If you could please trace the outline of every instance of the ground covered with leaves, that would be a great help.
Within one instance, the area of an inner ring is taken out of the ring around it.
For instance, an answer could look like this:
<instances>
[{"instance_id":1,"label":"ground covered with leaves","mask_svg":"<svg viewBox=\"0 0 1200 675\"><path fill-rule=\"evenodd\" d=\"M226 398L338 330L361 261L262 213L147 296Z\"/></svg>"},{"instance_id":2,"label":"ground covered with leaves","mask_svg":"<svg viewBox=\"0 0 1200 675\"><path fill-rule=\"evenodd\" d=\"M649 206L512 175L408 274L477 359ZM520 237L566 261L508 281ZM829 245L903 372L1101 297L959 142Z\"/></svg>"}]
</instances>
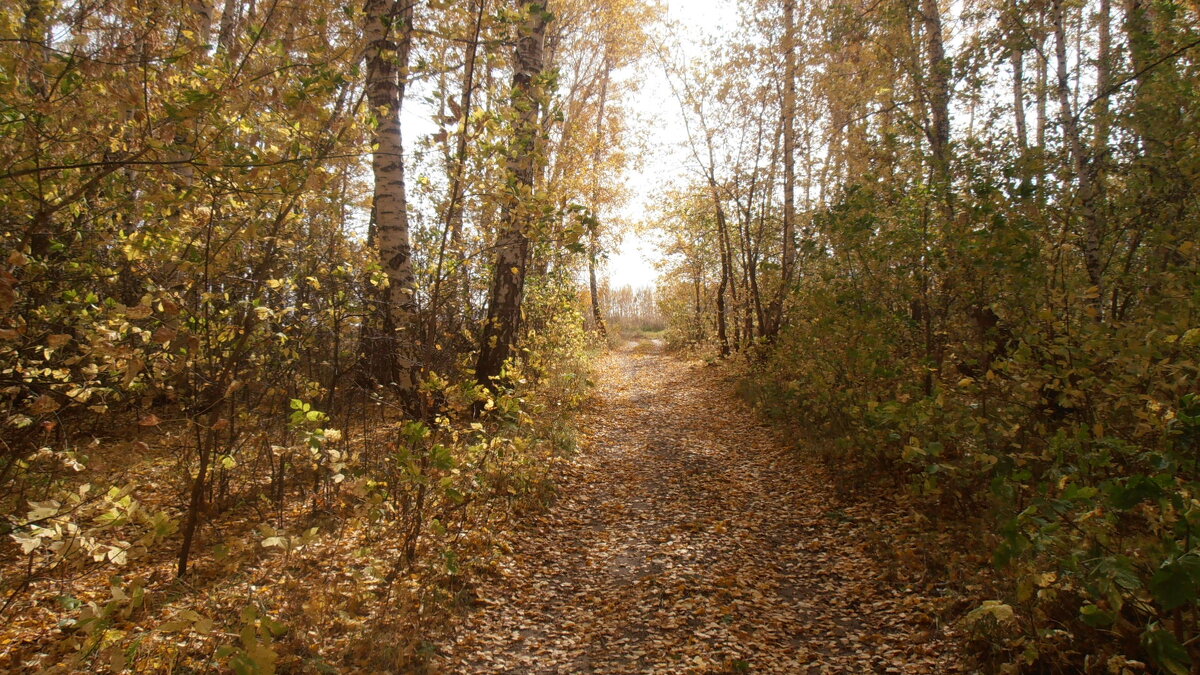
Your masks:
<instances>
[{"instance_id":1,"label":"ground covered with leaves","mask_svg":"<svg viewBox=\"0 0 1200 675\"><path fill-rule=\"evenodd\" d=\"M579 455L562 464L555 506L513 532L514 553L478 591L477 608L465 618L441 658L446 672L533 673L763 672L768 673L875 672L930 673L961 672L953 655L954 628L939 621L941 602L895 580L867 543L879 518L877 507L838 495L819 464L804 458L734 394L717 369L665 354L650 342L617 350L600 363L596 397L581 418L582 441Z\"/></svg>"}]
</instances>

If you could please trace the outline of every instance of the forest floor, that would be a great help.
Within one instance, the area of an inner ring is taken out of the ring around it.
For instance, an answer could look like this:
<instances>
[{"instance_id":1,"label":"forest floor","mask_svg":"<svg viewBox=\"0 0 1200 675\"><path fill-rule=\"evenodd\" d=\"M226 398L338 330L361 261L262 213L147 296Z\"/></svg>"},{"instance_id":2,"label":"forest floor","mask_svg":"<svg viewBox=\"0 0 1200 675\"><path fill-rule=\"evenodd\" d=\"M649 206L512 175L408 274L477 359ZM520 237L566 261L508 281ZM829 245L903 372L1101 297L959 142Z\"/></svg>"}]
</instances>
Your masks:
<instances>
[{"instance_id":1,"label":"forest floor","mask_svg":"<svg viewBox=\"0 0 1200 675\"><path fill-rule=\"evenodd\" d=\"M938 600L900 582L868 542L878 540L879 507L838 493L818 461L801 455L737 396L719 369L663 353L658 340L627 343L599 362L595 397L580 416L581 448L560 472L557 501L543 514L528 518L514 535L514 555L478 589L478 606L461 621L440 665L446 672L511 673L871 673L961 673L953 648L953 628L938 621Z\"/></svg>"}]
</instances>

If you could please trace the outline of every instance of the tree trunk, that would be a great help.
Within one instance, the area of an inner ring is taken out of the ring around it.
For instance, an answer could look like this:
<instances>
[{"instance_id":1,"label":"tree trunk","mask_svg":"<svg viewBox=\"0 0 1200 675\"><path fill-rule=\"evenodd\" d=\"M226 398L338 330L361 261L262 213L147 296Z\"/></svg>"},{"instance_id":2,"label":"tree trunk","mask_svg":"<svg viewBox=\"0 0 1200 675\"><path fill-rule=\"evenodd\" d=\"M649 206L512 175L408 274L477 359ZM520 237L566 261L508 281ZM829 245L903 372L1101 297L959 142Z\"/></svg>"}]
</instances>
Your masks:
<instances>
[{"instance_id":1,"label":"tree trunk","mask_svg":"<svg viewBox=\"0 0 1200 675\"><path fill-rule=\"evenodd\" d=\"M475 0L476 12L472 41L466 48L466 56L464 68L464 79L459 101L459 116L462 120L453 161L450 193L446 221L455 251L461 244L464 204L463 206L464 192L463 177L467 156L467 147L470 129L470 115L473 102L473 94L480 36L487 4L487 0Z\"/></svg>"},{"instance_id":2,"label":"tree trunk","mask_svg":"<svg viewBox=\"0 0 1200 675\"><path fill-rule=\"evenodd\" d=\"M193 480L190 493L186 519L182 534L183 538L177 562L177 577L184 577L187 572L191 551L199 525L200 514L204 507L204 493L210 461L216 444L214 427L219 415L211 414L205 417L207 428L197 427L197 451L200 458L196 476Z\"/></svg>"},{"instance_id":3,"label":"tree trunk","mask_svg":"<svg viewBox=\"0 0 1200 675\"><path fill-rule=\"evenodd\" d=\"M727 308L725 297L729 285L731 273L727 252L726 240L727 226L725 214L715 182L710 182L710 188L715 208L718 239L720 251L721 276L716 296L717 322L718 339L720 347L720 353L722 357L728 356L731 352L727 326Z\"/></svg>"},{"instance_id":4,"label":"tree trunk","mask_svg":"<svg viewBox=\"0 0 1200 675\"><path fill-rule=\"evenodd\" d=\"M596 269L597 247L596 236L593 231L590 235L589 258L589 283L592 315L596 331L603 338L607 338L606 326L600 305Z\"/></svg>"},{"instance_id":5,"label":"tree trunk","mask_svg":"<svg viewBox=\"0 0 1200 675\"><path fill-rule=\"evenodd\" d=\"M448 239L450 249L459 259L460 284L451 288L458 288L465 307L470 308L470 280L463 254L462 234L464 217L465 183L464 178L471 125L471 113L474 95L476 66L480 39L487 0L475 0L475 18L472 39L465 49L464 73L457 117L460 121L454 154L449 158L450 185L444 225L438 255L438 260L430 306L431 338L436 341L437 321L444 281L443 273ZM457 333L455 326L448 326L446 333Z\"/></svg>"},{"instance_id":6,"label":"tree trunk","mask_svg":"<svg viewBox=\"0 0 1200 675\"><path fill-rule=\"evenodd\" d=\"M368 0L365 7L366 67L366 84L368 101L377 118L374 138L376 146L373 155L374 194L373 199L378 254L389 283L384 300L384 330L376 350L382 351L384 366L406 404L414 406L419 375L415 358L415 282L412 264L400 116L407 75L413 17L412 6L407 0Z\"/></svg>"},{"instance_id":7,"label":"tree trunk","mask_svg":"<svg viewBox=\"0 0 1200 675\"><path fill-rule=\"evenodd\" d=\"M1056 87L1064 138L1072 163L1078 185L1079 210L1084 222L1084 230L1081 245L1086 273L1094 289L1093 305L1099 313L1102 306L1103 291L1101 245L1103 222L1097 203L1098 199L1094 159L1089 157L1082 140L1078 122L1071 101L1068 77L1068 63L1063 0L1055 0L1052 4L1052 17L1055 42L1056 72Z\"/></svg>"},{"instance_id":8,"label":"tree trunk","mask_svg":"<svg viewBox=\"0 0 1200 675\"><path fill-rule=\"evenodd\" d=\"M1093 139L1093 153L1101 167L1108 148L1111 122L1109 112L1109 97L1107 93L1112 79L1111 28L1111 0L1100 0L1097 17L1098 27L1098 42L1096 82L1097 97L1093 110L1095 122L1095 129Z\"/></svg>"},{"instance_id":9,"label":"tree trunk","mask_svg":"<svg viewBox=\"0 0 1200 675\"><path fill-rule=\"evenodd\" d=\"M1046 131L1048 124L1047 106L1048 90L1048 60L1045 50L1046 34L1044 9L1039 9L1036 31L1036 49L1037 55L1035 103L1036 113L1036 143L1039 150L1044 150L1046 141Z\"/></svg>"},{"instance_id":10,"label":"tree trunk","mask_svg":"<svg viewBox=\"0 0 1200 675\"><path fill-rule=\"evenodd\" d=\"M231 60L235 60L238 56L235 48L237 43L237 32L240 25L242 0L226 0L221 17L217 42L219 51Z\"/></svg>"},{"instance_id":11,"label":"tree trunk","mask_svg":"<svg viewBox=\"0 0 1200 675\"><path fill-rule=\"evenodd\" d=\"M738 293L738 282L736 276L736 266L733 248L732 235L729 228L728 218L721 201L716 194L716 188L714 184L714 201L718 210L717 219L719 240L721 251L722 274L725 281L723 286L729 295L730 302L725 309L727 327L732 324L732 334L730 344L730 348L725 350L725 356L731 351L740 350L742 346L741 331L741 323L739 319L739 312L743 309Z\"/></svg>"},{"instance_id":12,"label":"tree trunk","mask_svg":"<svg viewBox=\"0 0 1200 675\"><path fill-rule=\"evenodd\" d=\"M782 107L783 167L783 199L782 264L780 284L771 303L766 334L767 339L774 339L781 326L785 298L793 280L795 267L795 166L794 162L795 142L796 75L795 50L795 0L783 0L784 16L784 36L783 40L785 67Z\"/></svg>"},{"instance_id":13,"label":"tree trunk","mask_svg":"<svg viewBox=\"0 0 1200 675\"><path fill-rule=\"evenodd\" d=\"M921 14L924 27L929 74L929 85L927 91L931 124L928 135L931 151L936 187L943 202L948 206L950 202L950 115L949 111L950 93L950 64L945 54L942 32L942 24L938 0L921 0Z\"/></svg>"},{"instance_id":14,"label":"tree trunk","mask_svg":"<svg viewBox=\"0 0 1200 675\"><path fill-rule=\"evenodd\" d=\"M589 278L592 314L596 329L602 338L607 336L606 328L599 300L596 276L596 261L598 253L598 236L600 201L599 178L605 138L605 113L612 65L606 50L604 57L604 61L596 122L596 138L592 156L593 172L592 211L596 219L589 234Z\"/></svg>"},{"instance_id":15,"label":"tree trunk","mask_svg":"<svg viewBox=\"0 0 1200 675\"><path fill-rule=\"evenodd\" d=\"M496 380L517 341L529 247L526 231L533 218L532 196L537 165L538 125L542 94L536 80L542 72L546 27L550 17L544 3L527 1L522 4L523 15L516 46L511 108L516 116L507 167L510 189L506 191L502 211L502 229L496 240L496 255L487 314L480 341L480 350L475 375L477 383L495 389Z\"/></svg>"},{"instance_id":16,"label":"tree trunk","mask_svg":"<svg viewBox=\"0 0 1200 675\"><path fill-rule=\"evenodd\" d=\"M1028 148L1028 138L1025 108L1024 85L1024 50L1014 37L1014 44L1011 49L1011 62L1013 73L1013 99L1015 127L1018 148L1022 153Z\"/></svg>"},{"instance_id":17,"label":"tree trunk","mask_svg":"<svg viewBox=\"0 0 1200 675\"><path fill-rule=\"evenodd\" d=\"M945 54L939 0L920 0L919 13L924 34L927 77L922 93L929 110L926 134L930 149L930 164L929 181L933 197L932 208L936 211L935 232L930 233L928 216L922 231L926 242L939 242L953 265L961 264L958 249L960 236L956 229L952 183L950 139L950 63ZM923 379L923 387L926 397L932 394L935 375L942 370L946 351L946 338L938 328L946 323L953 299L949 278L936 278L939 269L930 267L930 256L923 256L919 283L921 287L920 313L925 322L924 357L929 367Z\"/></svg>"},{"instance_id":18,"label":"tree trunk","mask_svg":"<svg viewBox=\"0 0 1200 675\"><path fill-rule=\"evenodd\" d=\"M202 50L208 50L213 21L213 9L211 0L192 0L189 7L193 13L193 27L196 32L196 48Z\"/></svg>"}]
</instances>

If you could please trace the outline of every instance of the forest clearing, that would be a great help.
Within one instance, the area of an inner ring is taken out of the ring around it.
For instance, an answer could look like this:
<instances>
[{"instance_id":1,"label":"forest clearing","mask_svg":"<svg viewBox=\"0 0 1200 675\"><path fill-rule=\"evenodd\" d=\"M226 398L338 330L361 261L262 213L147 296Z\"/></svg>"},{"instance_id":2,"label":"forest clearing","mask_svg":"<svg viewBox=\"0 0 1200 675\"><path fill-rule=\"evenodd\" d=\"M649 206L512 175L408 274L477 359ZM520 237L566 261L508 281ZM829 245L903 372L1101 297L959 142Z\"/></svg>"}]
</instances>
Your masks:
<instances>
[{"instance_id":1,"label":"forest clearing","mask_svg":"<svg viewBox=\"0 0 1200 675\"><path fill-rule=\"evenodd\" d=\"M0 4L0 671L50 673L773 673L1200 674L1200 403L1200 3L1195 0L11 0Z\"/></svg>"}]
</instances>

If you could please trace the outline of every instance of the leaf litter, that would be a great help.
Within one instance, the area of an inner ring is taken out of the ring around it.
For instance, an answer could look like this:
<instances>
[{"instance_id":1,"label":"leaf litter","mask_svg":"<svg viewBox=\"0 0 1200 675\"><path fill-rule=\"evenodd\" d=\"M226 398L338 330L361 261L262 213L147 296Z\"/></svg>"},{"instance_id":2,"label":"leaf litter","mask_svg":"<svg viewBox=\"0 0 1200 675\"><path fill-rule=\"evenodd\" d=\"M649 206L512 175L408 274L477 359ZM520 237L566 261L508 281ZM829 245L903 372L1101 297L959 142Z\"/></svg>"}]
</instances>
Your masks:
<instances>
[{"instance_id":1,"label":"leaf litter","mask_svg":"<svg viewBox=\"0 0 1200 675\"><path fill-rule=\"evenodd\" d=\"M650 350L624 348L601 361L595 399L580 416L581 451L559 468L559 498L546 512L530 518L513 533L513 554L477 590L477 608L462 620L439 663L445 672L482 673L935 673L964 672L953 652L953 630L939 622L939 601L895 580L871 554L864 531L879 514L836 493L822 466L800 455L730 390L711 368Z\"/></svg>"}]
</instances>

